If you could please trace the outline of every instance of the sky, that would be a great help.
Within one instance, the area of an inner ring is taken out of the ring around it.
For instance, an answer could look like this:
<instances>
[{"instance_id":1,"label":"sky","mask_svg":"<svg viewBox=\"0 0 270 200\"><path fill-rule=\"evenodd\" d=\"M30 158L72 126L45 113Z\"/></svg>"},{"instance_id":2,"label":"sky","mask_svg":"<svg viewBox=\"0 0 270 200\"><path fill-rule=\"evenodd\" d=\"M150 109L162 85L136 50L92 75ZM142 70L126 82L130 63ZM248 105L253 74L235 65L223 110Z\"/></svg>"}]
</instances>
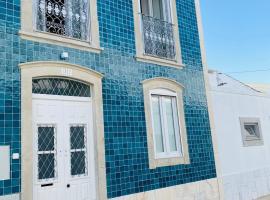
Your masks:
<instances>
[{"instance_id":1,"label":"sky","mask_svg":"<svg viewBox=\"0 0 270 200\"><path fill-rule=\"evenodd\" d=\"M206 51L208 67L210 69L214 69L228 74L246 83L270 83L270 0L200 0L203 26L204 32L204 39Z\"/></svg>"}]
</instances>

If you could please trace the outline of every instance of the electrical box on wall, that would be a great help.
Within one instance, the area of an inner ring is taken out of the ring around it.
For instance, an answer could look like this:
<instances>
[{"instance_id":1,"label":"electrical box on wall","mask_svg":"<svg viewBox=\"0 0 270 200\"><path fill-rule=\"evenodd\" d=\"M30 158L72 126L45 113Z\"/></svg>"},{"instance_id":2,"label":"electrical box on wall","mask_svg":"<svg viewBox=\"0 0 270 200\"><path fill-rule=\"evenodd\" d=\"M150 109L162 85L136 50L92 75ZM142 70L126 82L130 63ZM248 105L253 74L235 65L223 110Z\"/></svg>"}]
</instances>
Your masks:
<instances>
[{"instance_id":1,"label":"electrical box on wall","mask_svg":"<svg viewBox=\"0 0 270 200\"><path fill-rule=\"evenodd\" d=\"M0 146L0 164L1 162L0 167L0 180L5 180L10 179L10 146Z\"/></svg>"}]
</instances>

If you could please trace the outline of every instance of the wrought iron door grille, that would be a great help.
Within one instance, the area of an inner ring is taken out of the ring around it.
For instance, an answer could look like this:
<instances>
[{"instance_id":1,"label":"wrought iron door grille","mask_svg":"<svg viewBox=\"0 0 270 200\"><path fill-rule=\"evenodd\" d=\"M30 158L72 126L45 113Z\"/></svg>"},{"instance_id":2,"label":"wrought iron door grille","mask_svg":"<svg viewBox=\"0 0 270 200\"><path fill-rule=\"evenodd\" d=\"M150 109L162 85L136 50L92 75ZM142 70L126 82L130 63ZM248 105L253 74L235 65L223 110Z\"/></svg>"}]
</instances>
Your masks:
<instances>
[{"instance_id":1,"label":"wrought iron door grille","mask_svg":"<svg viewBox=\"0 0 270 200\"><path fill-rule=\"evenodd\" d=\"M88 40L89 26L89 0L37 0L37 17L36 15L37 28L38 30L51 33L65 36L82 40Z\"/></svg>"},{"instance_id":2,"label":"wrought iron door grille","mask_svg":"<svg viewBox=\"0 0 270 200\"><path fill-rule=\"evenodd\" d=\"M71 166L70 173L71 171L71 176L83 176L87 175L87 142L86 129L85 125L74 125L70 126L70 153L71 157L70 160Z\"/></svg>"},{"instance_id":3,"label":"wrought iron door grille","mask_svg":"<svg viewBox=\"0 0 270 200\"><path fill-rule=\"evenodd\" d=\"M32 84L32 93L37 94L59 95L65 96L84 97L91 97L90 86L84 83L68 79L54 78L40 78L38 79L33 79Z\"/></svg>"},{"instance_id":4,"label":"wrought iron door grille","mask_svg":"<svg viewBox=\"0 0 270 200\"><path fill-rule=\"evenodd\" d=\"M142 14L143 35L144 43L144 50L145 54L152 56L164 58L172 60L175 60L176 53L175 50L175 46L174 33L173 24L153 17L144 15Z\"/></svg>"},{"instance_id":5,"label":"wrought iron door grille","mask_svg":"<svg viewBox=\"0 0 270 200\"><path fill-rule=\"evenodd\" d=\"M38 163L37 161L38 169L38 180L43 181L54 179L56 178L57 172L56 168L57 170L56 151L57 153L56 146L56 131L54 125L39 125L37 129L37 149Z\"/></svg>"}]
</instances>

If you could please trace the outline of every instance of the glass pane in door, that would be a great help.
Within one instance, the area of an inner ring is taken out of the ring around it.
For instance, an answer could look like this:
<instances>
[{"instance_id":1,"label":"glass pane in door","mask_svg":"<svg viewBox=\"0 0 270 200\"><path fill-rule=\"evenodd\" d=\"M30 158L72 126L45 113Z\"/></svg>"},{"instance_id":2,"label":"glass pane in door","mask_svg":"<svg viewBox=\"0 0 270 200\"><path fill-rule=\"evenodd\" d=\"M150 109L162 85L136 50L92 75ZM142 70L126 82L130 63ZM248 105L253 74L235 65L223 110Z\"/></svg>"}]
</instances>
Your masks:
<instances>
[{"instance_id":1,"label":"glass pane in door","mask_svg":"<svg viewBox=\"0 0 270 200\"><path fill-rule=\"evenodd\" d=\"M54 137L54 127L38 127L38 151L53 151L54 149L55 138Z\"/></svg>"},{"instance_id":2,"label":"glass pane in door","mask_svg":"<svg viewBox=\"0 0 270 200\"><path fill-rule=\"evenodd\" d=\"M50 125L40 125L38 128L38 136L37 140L38 146L37 148L38 150L37 154L38 158L38 179L41 180L52 179L56 177L56 142L55 131L55 127Z\"/></svg>"},{"instance_id":3,"label":"glass pane in door","mask_svg":"<svg viewBox=\"0 0 270 200\"><path fill-rule=\"evenodd\" d=\"M42 154L38 155L38 178L39 180L50 179L55 178L55 159L54 154Z\"/></svg>"},{"instance_id":4,"label":"glass pane in door","mask_svg":"<svg viewBox=\"0 0 270 200\"><path fill-rule=\"evenodd\" d=\"M72 125L70 128L70 151L71 159L70 157L71 167L71 172L70 172L72 176L82 176L87 175L87 157L86 138L86 129L85 125Z\"/></svg>"},{"instance_id":5,"label":"glass pane in door","mask_svg":"<svg viewBox=\"0 0 270 200\"><path fill-rule=\"evenodd\" d=\"M83 151L79 151L77 152L72 152L71 155L71 175L73 176L80 175L84 175L86 172L86 165L85 152Z\"/></svg>"},{"instance_id":6,"label":"glass pane in door","mask_svg":"<svg viewBox=\"0 0 270 200\"><path fill-rule=\"evenodd\" d=\"M85 137L84 128L85 130L84 126L71 126L70 129L71 145L71 149L81 149L85 148Z\"/></svg>"},{"instance_id":7,"label":"glass pane in door","mask_svg":"<svg viewBox=\"0 0 270 200\"><path fill-rule=\"evenodd\" d=\"M163 8L164 12L164 21L171 23L172 23L172 16L171 9L171 5L169 0L163 0L164 3L163 4L164 10Z\"/></svg>"}]
</instances>

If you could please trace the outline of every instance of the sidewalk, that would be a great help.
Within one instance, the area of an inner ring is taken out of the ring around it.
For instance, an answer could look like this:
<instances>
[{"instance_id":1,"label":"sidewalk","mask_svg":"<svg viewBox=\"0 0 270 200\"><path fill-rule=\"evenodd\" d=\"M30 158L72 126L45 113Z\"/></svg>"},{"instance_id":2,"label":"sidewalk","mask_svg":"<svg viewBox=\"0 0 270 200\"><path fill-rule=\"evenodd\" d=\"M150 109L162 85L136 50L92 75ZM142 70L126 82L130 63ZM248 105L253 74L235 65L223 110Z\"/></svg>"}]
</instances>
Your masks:
<instances>
[{"instance_id":1,"label":"sidewalk","mask_svg":"<svg viewBox=\"0 0 270 200\"><path fill-rule=\"evenodd\" d=\"M268 196L261 197L256 200L270 200L270 195L266 195Z\"/></svg>"}]
</instances>

